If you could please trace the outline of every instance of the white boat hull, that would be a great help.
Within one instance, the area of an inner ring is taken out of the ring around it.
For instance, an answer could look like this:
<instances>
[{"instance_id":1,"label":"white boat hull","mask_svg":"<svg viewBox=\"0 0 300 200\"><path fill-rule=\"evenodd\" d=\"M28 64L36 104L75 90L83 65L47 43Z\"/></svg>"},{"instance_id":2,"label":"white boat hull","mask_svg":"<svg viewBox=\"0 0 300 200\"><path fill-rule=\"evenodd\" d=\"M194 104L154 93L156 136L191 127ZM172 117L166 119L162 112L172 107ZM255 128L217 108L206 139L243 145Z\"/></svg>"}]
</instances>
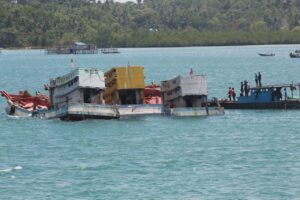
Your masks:
<instances>
[{"instance_id":1,"label":"white boat hull","mask_svg":"<svg viewBox=\"0 0 300 200\"><path fill-rule=\"evenodd\" d=\"M137 105L123 105L118 107L118 110L121 118L122 117L139 116L152 115L162 115L163 113L162 105L160 104L155 105L145 104L141 104Z\"/></svg>"},{"instance_id":2,"label":"white boat hull","mask_svg":"<svg viewBox=\"0 0 300 200\"><path fill-rule=\"evenodd\" d=\"M208 116L223 115L225 114L224 109L225 108L219 107L209 107L208 109L204 108L171 108L167 113L171 115L172 116L184 117L191 116Z\"/></svg>"},{"instance_id":3,"label":"white boat hull","mask_svg":"<svg viewBox=\"0 0 300 200\"><path fill-rule=\"evenodd\" d=\"M177 116L181 117L186 116L205 116L224 115L224 108L220 107L198 108L173 108L168 110L164 113L162 105L131 105L113 106L109 105L89 104L74 104L66 105L58 109L45 110L29 111L16 105L15 105L8 101L8 106L6 109L7 114L20 117L35 117L43 119L48 119L59 118L63 120L73 120L96 119L116 119L124 117L133 117L149 115L161 115L165 113L173 116Z\"/></svg>"},{"instance_id":4,"label":"white boat hull","mask_svg":"<svg viewBox=\"0 0 300 200\"><path fill-rule=\"evenodd\" d=\"M63 109L61 112L62 113L59 117L64 120L74 120L95 119L117 119L120 117L117 109L113 106L94 104L71 104L66 107L64 111Z\"/></svg>"},{"instance_id":5,"label":"white boat hull","mask_svg":"<svg viewBox=\"0 0 300 200\"><path fill-rule=\"evenodd\" d=\"M7 101L8 104L6 108L6 112L8 115L20 117L32 117L32 113L34 112L25 109L17 105L14 105L11 101Z\"/></svg>"},{"instance_id":6,"label":"white boat hull","mask_svg":"<svg viewBox=\"0 0 300 200\"><path fill-rule=\"evenodd\" d=\"M59 118L63 120L73 120L96 119L111 119L118 118L120 117L118 112L115 108L114 106L110 106L94 104L76 104L66 105L58 109L44 110L29 111L16 105L15 105L8 101L8 105L6 109L7 114L12 116L23 117L34 117L44 119L48 119Z\"/></svg>"}]
</instances>

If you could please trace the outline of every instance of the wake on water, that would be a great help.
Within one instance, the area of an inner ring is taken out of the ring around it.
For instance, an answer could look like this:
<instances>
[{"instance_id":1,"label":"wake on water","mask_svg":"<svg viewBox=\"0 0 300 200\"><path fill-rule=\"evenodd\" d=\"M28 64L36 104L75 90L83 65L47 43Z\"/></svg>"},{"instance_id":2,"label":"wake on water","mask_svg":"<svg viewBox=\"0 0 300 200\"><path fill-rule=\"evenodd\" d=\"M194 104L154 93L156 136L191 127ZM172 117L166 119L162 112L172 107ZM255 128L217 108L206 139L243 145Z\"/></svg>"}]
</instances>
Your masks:
<instances>
[{"instance_id":1,"label":"wake on water","mask_svg":"<svg viewBox=\"0 0 300 200\"><path fill-rule=\"evenodd\" d=\"M0 173L10 173L10 172L22 170L23 168L23 167L18 165L16 166L11 168L3 169L1 170L0 168Z\"/></svg>"}]
</instances>

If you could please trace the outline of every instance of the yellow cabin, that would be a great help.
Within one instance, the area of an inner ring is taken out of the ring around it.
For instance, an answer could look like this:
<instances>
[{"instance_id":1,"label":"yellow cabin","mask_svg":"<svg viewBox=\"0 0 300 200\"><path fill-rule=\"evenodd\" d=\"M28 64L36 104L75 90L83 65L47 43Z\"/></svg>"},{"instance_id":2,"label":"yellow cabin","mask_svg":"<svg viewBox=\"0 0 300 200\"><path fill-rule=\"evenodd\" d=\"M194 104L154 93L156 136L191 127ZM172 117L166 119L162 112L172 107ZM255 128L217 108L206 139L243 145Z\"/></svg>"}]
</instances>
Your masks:
<instances>
[{"instance_id":1,"label":"yellow cabin","mask_svg":"<svg viewBox=\"0 0 300 200\"><path fill-rule=\"evenodd\" d=\"M140 66L129 66L127 67L116 67L112 69L105 73L105 87L106 85L105 94L105 103L114 105L115 104L123 105L130 104L143 104L144 98L143 91L145 87L144 78L144 67Z\"/></svg>"}]
</instances>

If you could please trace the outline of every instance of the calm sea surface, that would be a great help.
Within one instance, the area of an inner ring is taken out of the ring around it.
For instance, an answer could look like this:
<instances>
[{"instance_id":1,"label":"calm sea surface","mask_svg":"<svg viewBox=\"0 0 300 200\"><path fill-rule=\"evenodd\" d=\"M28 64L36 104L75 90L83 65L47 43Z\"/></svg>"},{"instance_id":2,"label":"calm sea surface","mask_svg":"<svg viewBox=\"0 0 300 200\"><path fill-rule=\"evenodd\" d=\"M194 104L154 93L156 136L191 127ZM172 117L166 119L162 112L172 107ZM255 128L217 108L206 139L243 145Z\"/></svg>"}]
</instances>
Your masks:
<instances>
[{"instance_id":1,"label":"calm sea surface","mask_svg":"<svg viewBox=\"0 0 300 200\"><path fill-rule=\"evenodd\" d=\"M135 119L102 121L96 120L77 122L63 122L58 120L19 119L7 117L4 110L6 103L2 97L0 103L0 199L156 199L177 200L207 199L300 199L300 111L284 111L280 110L252 111L228 110L224 116L216 117L194 118L147 117ZM290 59L288 53L300 47L295 45L270 46L204 47L184 48L155 48L119 49L123 53L112 55L45 55L42 50L4 50L0 56L0 89L15 93L26 88L29 92L42 91L43 85L52 77L56 77L69 71L68 62L73 57L77 67L99 67L105 71L114 66L141 65L145 67L146 83L172 78L179 74L187 74L192 66L195 73L207 75L210 96L226 97L227 86L232 86L238 89L240 81L247 79L253 85L255 72L261 71L264 84L300 82L300 59ZM275 53L276 57L258 57L257 52L268 53Z\"/></svg>"}]
</instances>

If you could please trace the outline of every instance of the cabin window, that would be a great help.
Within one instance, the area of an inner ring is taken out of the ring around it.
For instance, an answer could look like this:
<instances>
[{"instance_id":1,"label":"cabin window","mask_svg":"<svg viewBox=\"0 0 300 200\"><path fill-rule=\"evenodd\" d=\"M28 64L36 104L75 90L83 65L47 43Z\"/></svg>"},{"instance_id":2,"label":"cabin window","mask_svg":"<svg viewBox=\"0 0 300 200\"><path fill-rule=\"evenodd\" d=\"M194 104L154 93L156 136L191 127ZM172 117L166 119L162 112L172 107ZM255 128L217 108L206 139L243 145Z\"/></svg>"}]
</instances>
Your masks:
<instances>
[{"instance_id":1,"label":"cabin window","mask_svg":"<svg viewBox=\"0 0 300 200\"><path fill-rule=\"evenodd\" d=\"M181 88L180 87L176 87L175 92L181 91L180 90Z\"/></svg>"},{"instance_id":2,"label":"cabin window","mask_svg":"<svg viewBox=\"0 0 300 200\"><path fill-rule=\"evenodd\" d=\"M84 103L91 103L91 94L85 91L84 94Z\"/></svg>"}]
</instances>

